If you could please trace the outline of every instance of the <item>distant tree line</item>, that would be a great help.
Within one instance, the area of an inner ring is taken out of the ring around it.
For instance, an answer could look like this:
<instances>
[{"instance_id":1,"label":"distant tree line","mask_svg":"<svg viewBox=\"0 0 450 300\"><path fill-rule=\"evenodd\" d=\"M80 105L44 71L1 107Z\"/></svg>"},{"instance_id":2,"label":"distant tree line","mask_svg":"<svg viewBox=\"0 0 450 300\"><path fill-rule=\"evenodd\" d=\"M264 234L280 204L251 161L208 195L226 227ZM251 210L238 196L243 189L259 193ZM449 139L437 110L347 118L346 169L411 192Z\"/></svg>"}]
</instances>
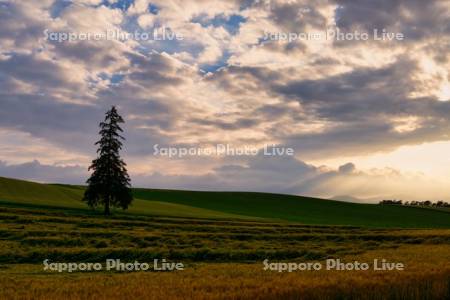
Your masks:
<instances>
[{"instance_id":1,"label":"distant tree line","mask_svg":"<svg viewBox=\"0 0 450 300\"><path fill-rule=\"evenodd\" d=\"M450 207L450 203L442 201L433 202L429 200L423 201L408 201L404 202L401 200L382 200L378 203L384 205L396 205L415 206L436 207Z\"/></svg>"}]
</instances>

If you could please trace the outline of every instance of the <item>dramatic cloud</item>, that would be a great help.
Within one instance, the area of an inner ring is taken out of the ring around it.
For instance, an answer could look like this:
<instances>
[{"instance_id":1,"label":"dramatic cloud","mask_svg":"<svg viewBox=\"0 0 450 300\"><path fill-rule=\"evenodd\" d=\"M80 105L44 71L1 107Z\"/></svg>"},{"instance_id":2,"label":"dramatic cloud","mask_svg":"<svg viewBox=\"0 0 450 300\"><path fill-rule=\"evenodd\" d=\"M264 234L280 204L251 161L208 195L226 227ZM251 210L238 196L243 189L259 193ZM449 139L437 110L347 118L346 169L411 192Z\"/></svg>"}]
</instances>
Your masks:
<instances>
[{"instance_id":1,"label":"dramatic cloud","mask_svg":"<svg viewBox=\"0 0 450 300\"><path fill-rule=\"evenodd\" d=\"M302 194L326 197L341 196L371 199L392 196L416 198L427 195L443 197L448 179L441 171L450 161L429 156L450 139L450 5L447 1L293 0L174 1L146 0L64 0L26 1L9 0L0 2L0 175L38 180L82 183L95 150L97 125L110 105L116 105L127 121L125 128L127 141L124 153L135 185L175 188L227 190L250 190ZM217 144L263 149L267 144L294 148L295 156L269 157L262 155L251 157L199 157L173 158L154 156L154 144L177 147L213 147ZM392 169L391 156L405 147L414 147L423 162L411 161L405 155ZM352 36L366 32L368 39L349 38L338 40L329 36L331 32ZM75 33L78 39L61 41L54 38ZM374 31L385 34L385 40L375 40ZM404 40L391 39L392 34L403 34ZM377 160L376 170L364 161ZM135 38L122 38L127 34Z\"/></svg>"}]
</instances>

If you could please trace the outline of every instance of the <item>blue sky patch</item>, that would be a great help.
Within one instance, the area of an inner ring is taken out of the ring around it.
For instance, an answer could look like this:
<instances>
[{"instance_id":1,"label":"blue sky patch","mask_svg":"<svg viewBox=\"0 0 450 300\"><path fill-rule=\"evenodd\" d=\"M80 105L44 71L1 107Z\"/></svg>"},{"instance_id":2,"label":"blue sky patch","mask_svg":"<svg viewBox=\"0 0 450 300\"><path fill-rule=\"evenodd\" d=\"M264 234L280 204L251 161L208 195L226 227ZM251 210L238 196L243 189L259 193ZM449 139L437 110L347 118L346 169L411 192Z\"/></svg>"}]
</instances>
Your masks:
<instances>
[{"instance_id":1,"label":"blue sky patch","mask_svg":"<svg viewBox=\"0 0 450 300\"><path fill-rule=\"evenodd\" d=\"M209 18L205 15L200 15L192 19L191 22L198 23L204 27L210 26L217 27L224 27L229 33L234 35L239 31L240 25L246 21L246 19L240 15L235 14L230 16L226 16L222 14L216 16L213 18Z\"/></svg>"},{"instance_id":2,"label":"blue sky patch","mask_svg":"<svg viewBox=\"0 0 450 300\"><path fill-rule=\"evenodd\" d=\"M50 8L50 14L52 18L57 18L65 8L73 4L73 2L72 1L62 0L58 0L54 2Z\"/></svg>"},{"instance_id":3,"label":"blue sky patch","mask_svg":"<svg viewBox=\"0 0 450 300\"><path fill-rule=\"evenodd\" d=\"M117 85L121 83L124 79L125 75L123 74L118 73L110 75L106 73L102 72L97 76L103 80L108 80L110 81L110 85Z\"/></svg>"},{"instance_id":4,"label":"blue sky patch","mask_svg":"<svg viewBox=\"0 0 450 300\"><path fill-rule=\"evenodd\" d=\"M129 7L133 4L134 4L134 0L119 0L113 3L107 0L103 0L101 4L102 5L115 9L119 9L123 11L127 11Z\"/></svg>"},{"instance_id":5,"label":"blue sky patch","mask_svg":"<svg viewBox=\"0 0 450 300\"><path fill-rule=\"evenodd\" d=\"M159 7L151 3L150 3L148 7L148 11L153 14L156 15L158 14L160 9L159 8Z\"/></svg>"},{"instance_id":6,"label":"blue sky patch","mask_svg":"<svg viewBox=\"0 0 450 300\"><path fill-rule=\"evenodd\" d=\"M208 73L208 72L212 72L212 73L223 67L228 65L227 62L231 55L228 51L225 51L221 58L215 63L213 64L208 64L202 65L200 69L205 72Z\"/></svg>"}]
</instances>

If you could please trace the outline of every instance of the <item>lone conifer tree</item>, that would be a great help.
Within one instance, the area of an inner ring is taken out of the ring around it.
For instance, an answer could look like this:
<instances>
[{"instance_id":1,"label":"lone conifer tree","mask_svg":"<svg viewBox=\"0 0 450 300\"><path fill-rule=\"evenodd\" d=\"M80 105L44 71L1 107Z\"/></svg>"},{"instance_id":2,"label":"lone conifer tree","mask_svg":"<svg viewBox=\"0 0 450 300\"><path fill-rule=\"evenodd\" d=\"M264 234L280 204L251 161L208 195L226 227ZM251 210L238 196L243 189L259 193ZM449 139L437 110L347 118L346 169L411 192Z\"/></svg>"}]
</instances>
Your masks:
<instances>
[{"instance_id":1,"label":"lone conifer tree","mask_svg":"<svg viewBox=\"0 0 450 300\"><path fill-rule=\"evenodd\" d=\"M123 209L127 209L133 199L130 187L130 178L127 172L125 163L120 157L119 151L123 148L121 140L126 140L118 133L123 131L119 125L124 122L123 118L118 114L117 109L113 106L106 114L104 121L100 123L100 131L101 139L94 145L100 145L97 151L98 157L92 163L88 170L93 170L91 177L87 180L88 186L85 192L83 199L90 207L96 207L103 204L105 215L110 215L110 206L119 207Z\"/></svg>"}]
</instances>

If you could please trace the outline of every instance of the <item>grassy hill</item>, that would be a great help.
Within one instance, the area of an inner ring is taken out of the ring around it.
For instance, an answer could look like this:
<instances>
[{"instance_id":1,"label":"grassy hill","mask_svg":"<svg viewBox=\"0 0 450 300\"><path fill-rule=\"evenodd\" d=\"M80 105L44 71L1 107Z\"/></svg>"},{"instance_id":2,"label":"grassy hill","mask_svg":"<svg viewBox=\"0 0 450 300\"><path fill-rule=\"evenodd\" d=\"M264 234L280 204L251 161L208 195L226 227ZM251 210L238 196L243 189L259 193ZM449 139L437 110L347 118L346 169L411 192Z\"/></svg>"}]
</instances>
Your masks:
<instances>
[{"instance_id":1,"label":"grassy hill","mask_svg":"<svg viewBox=\"0 0 450 300\"><path fill-rule=\"evenodd\" d=\"M242 192L204 192L169 190L141 189L137 188L133 190L136 199L128 213L136 214L207 218L255 219L275 221L284 221L308 224L335 225L347 225L377 227L443 228L450 228L450 212L422 208L367 204L360 204L288 195ZM51 206L76 209L86 209L85 205L80 201L83 193L83 187L78 186L41 184L0 177L0 201L9 202L15 204L28 204L40 206Z\"/></svg>"},{"instance_id":2,"label":"grassy hill","mask_svg":"<svg viewBox=\"0 0 450 300\"><path fill-rule=\"evenodd\" d=\"M84 191L84 187L76 186L53 184L42 184L14 179L0 177L0 202L12 204L42 207L49 207L79 209L88 210L86 204L81 201ZM194 207L187 205L173 203L148 200L136 199L128 211L128 213L166 216L185 217L210 218L246 219L246 216L235 215L223 212Z\"/></svg>"},{"instance_id":3,"label":"grassy hill","mask_svg":"<svg viewBox=\"0 0 450 300\"><path fill-rule=\"evenodd\" d=\"M288 195L244 192L203 192L164 190L134 189L135 196L141 199L150 199L188 205L201 208L218 210L224 212L257 217L283 220L308 224L369 226L378 227L441 227L450 228L450 211L438 211L426 208L408 207L389 205L361 204Z\"/></svg>"}]
</instances>

